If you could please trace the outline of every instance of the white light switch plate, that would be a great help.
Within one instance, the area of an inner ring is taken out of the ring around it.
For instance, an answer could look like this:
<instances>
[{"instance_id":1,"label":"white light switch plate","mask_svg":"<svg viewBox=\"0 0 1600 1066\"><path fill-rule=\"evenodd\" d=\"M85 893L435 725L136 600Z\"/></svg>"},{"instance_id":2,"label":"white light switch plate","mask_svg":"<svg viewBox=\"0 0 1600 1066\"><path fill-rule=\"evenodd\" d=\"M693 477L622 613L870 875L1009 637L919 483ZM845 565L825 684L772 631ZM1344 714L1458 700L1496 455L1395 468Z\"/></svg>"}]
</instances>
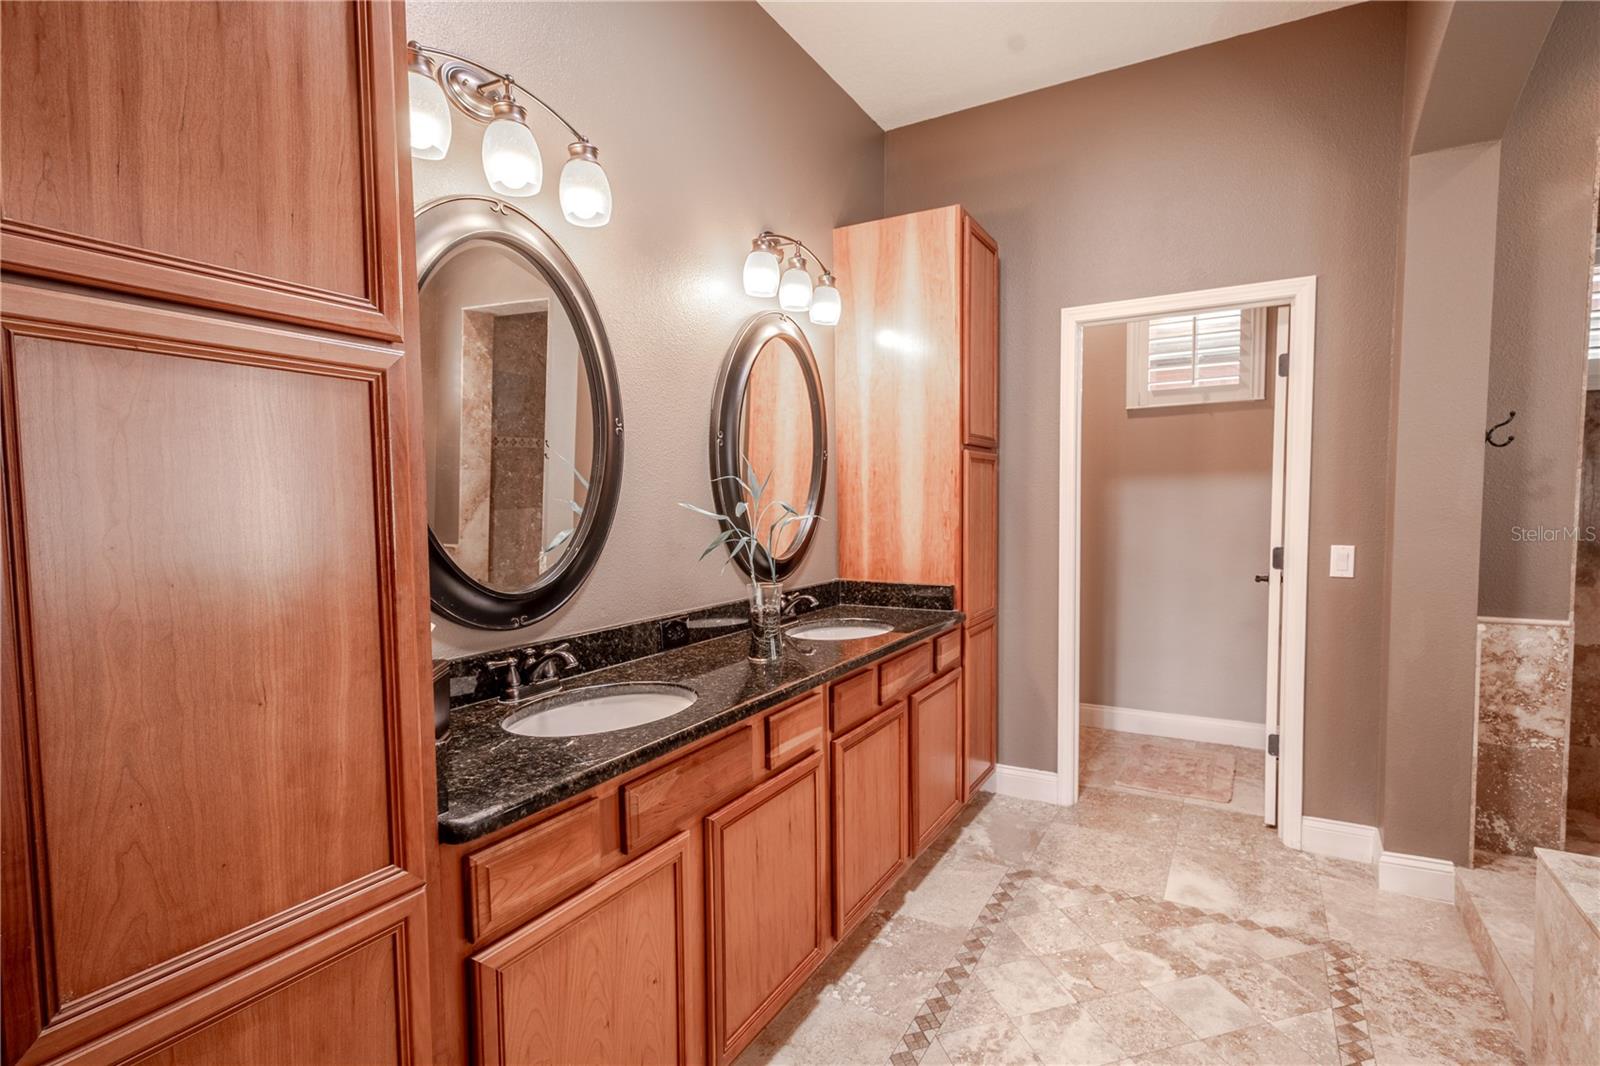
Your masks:
<instances>
[{"instance_id":1,"label":"white light switch plate","mask_svg":"<svg viewBox=\"0 0 1600 1066\"><path fill-rule=\"evenodd\" d=\"M1343 578L1353 578L1355 574L1355 545L1330 545L1330 577Z\"/></svg>"}]
</instances>

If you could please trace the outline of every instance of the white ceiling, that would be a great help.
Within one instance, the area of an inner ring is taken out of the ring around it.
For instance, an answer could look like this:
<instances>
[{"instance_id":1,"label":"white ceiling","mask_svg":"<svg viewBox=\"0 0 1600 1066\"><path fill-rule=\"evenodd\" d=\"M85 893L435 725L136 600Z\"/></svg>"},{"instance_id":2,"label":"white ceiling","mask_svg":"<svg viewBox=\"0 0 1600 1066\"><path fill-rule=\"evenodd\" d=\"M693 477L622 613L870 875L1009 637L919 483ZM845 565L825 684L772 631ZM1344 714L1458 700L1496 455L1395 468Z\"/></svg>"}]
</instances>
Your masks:
<instances>
[{"instance_id":1,"label":"white ceiling","mask_svg":"<svg viewBox=\"0 0 1600 1066\"><path fill-rule=\"evenodd\" d=\"M1190 2L864 2L761 0L762 6L861 107L885 130L1346 6L1356 0L1197 0Z\"/></svg>"}]
</instances>

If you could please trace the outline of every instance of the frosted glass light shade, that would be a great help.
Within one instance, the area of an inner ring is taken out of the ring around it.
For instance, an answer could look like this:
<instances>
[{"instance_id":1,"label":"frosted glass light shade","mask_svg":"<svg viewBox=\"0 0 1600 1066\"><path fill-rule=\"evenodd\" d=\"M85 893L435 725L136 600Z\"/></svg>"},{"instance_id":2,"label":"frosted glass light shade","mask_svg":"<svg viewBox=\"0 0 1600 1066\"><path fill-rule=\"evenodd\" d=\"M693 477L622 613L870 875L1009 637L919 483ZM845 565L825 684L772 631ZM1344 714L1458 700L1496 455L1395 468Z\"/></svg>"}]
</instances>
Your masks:
<instances>
[{"instance_id":1,"label":"frosted glass light shade","mask_svg":"<svg viewBox=\"0 0 1600 1066\"><path fill-rule=\"evenodd\" d=\"M781 267L779 257L768 248L756 248L750 252L745 261L743 272L743 283L746 294L753 297L768 298L778 295Z\"/></svg>"},{"instance_id":2,"label":"frosted glass light shade","mask_svg":"<svg viewBox=\"0 0 1600 1066\"><path fill-rule=\"evenodd\" d=\"M597 151L593 146L582 141L568 146L571 157L563 168L560 180L559 197L564 216L568 222L581 227L599 227L608 224L612 210L612 194L606 174L597 160Z\"/></svg>"},{"instance_id":3,"label":"frosted glass light shade","mask_svg":"<svg viewBox=\"0 0 1600 1066\"><path fill-rule=\"evenodd\" d=\"M515 116L507 115L493 119L485 132L482 147L483 168L488 183L495 192L511 197L529 197L538 193L542 184L542 162L537 145L529 128Z\"/></svg>"},{"instance_id":4,"label":"frosted glass light shade","mask_svg":"<svg viewBox=\"0 0 1600 1066\"><path fill-rule=\"evenodd\" d=\"M410 124L410 144L412 155L417 158L435 160L444 158L448 151L451 138L451 119L449 107L443 90L436 80L414 63L408 77Z\"/></svg>"},{"instance_id":5,"label":"frosted glass light shade","mask_svg":"<svg viewBox=\"0 0 1600 1066\"><path fill-rule=\"evenodd\" d=\"M839 322L842 311L842 301L839 293L832 283L832 276L825 276L814 290L809 315L810 320L813 324L832 326Z\"/></svg>"},{"instance_id":6,"label":"frosted glass light shade","mask_svg":"<svg viewBox=\"0 0 1600 1066\"><path fill-rule=\"evenodd\" d=\"M812 280L804 265L804 260L795 257L790 259L782 275L778 292L779 306L786 311L805 311L811 306L813 295Z\"/></svg>"}]
</instances>

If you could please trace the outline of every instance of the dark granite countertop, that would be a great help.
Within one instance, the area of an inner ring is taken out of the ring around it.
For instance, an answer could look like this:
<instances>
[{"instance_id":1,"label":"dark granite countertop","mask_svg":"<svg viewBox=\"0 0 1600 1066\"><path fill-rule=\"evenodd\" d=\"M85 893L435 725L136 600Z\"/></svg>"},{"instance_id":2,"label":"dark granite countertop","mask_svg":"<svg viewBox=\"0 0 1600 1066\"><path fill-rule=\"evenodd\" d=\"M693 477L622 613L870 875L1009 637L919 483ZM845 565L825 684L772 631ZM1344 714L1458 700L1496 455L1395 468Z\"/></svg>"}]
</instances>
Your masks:
<instances>
[{"instance_id":1,"label":"dark granite countertop","mask_svg":"<svg viewBox=\"0 0 1600 1066\"><path fill-rule=\"evenodd\" d=\"M961 623L961 612L846 605L806 613L804 623L860 617L892 624L892 632L844 641L788 642L782 660L766 665L749 662L745 633L710 640L565 679L563 689L627 682L652 682L686 686L699 694L695 703L681 712L645 725L585 736L552 738L519 736L500 727L513 710L492 700L452 710L449 736L436 749L441 796L448 800L439 817L439 839L450 844L474 840L846 674L878 658L910 646Z\"/></svg>"}]
</instances>

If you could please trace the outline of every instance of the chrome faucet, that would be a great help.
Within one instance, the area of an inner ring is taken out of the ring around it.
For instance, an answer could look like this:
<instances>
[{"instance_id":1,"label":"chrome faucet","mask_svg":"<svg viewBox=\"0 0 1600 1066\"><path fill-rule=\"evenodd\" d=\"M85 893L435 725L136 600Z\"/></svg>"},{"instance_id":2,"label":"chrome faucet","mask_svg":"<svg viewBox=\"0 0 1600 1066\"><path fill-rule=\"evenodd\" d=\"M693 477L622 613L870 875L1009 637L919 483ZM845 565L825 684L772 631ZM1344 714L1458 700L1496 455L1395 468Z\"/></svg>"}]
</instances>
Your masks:
<instances>
[{"instance_id":1,"label":"chrome faucet","mask_svg":"<svg viewBox=\"0 0 1600 1066\"><path fill-rule=\"evenodd\" d=\"M532 686L536 691L557 687L564 672L571 672L580 670L579 660L571 653L569 644L564 642L541 653L529 653L528 664L531 669L531 678Z\"/></svg>"},{"instance_id":2,"label":"chrome faucet","mask_svg":"<svg viewBox=\"0 0 1600 1066\"><path fill-rule=\"evenodd\" d=\"M786 600L781 613L783 618L794 618L800 616L802 606L806 610L813 610L819 607L820 603L816 597L809 594L802 594Z\"/></svg>"}]
</instances>

